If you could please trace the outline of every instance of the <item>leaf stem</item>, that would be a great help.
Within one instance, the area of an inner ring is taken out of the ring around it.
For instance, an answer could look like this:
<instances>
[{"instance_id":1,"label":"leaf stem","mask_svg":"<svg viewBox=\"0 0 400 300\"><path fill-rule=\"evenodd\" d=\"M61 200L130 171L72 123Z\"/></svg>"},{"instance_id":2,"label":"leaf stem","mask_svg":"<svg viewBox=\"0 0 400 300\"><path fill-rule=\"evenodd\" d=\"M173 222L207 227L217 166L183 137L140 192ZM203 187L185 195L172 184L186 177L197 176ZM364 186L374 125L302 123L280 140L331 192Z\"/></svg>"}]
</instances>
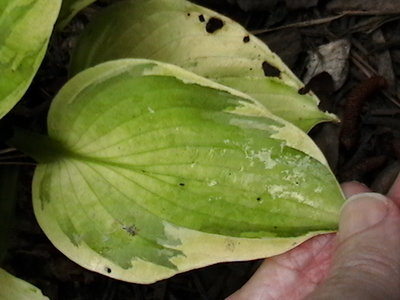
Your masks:
<instances>
[{"instance_id":1,"label":"leaf stem","mask_svg":"<svg viewBox=\"0 0 400 300\"><path fill-rule=\"evenodd\" d=\"M61 143L52 139L46 135L36 133L19 128L13 128L13 135L6 142L9 146L14 147L32 158L36 161L40 163L49 163L58 159L65 153L65 150Z\"/></svg>"}]
</instances>

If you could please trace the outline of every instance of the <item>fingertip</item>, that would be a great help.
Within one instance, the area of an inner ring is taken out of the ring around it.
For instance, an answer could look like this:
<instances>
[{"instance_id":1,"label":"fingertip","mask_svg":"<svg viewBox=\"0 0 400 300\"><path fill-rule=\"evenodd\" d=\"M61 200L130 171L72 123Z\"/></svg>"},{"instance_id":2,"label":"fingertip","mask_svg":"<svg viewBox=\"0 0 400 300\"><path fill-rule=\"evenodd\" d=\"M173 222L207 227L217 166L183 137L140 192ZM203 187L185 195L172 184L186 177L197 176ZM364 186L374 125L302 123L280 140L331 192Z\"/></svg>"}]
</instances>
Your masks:
<instances>
[{"instance_id":1,"label":"fingertip","mask_svg":"<svg viewBox=\"0 0 400 300\"><path fill-rule=\"evenodd\" d=\"M350 197L342 207L337 238L338 242L330 274L326 280L308 299L334 299L338 298L353 299L397 299L400 294L399 281L400 259L398 253L400 246L400 211L390 198L376 193L359 193ZM350 188L350 193L357 192L360 185L351 183L349 187L346 183L345 189Z\"/></svg>"},{"instance_id":2,"label":"fingertip","mask_svg":"<svg viewBox=\"0 0 400 300\"><path fill-rule=\"evenodd\" d=\"M362 193L367 193L371 191L367 186L362 183L356 181L352 181L350 182L345 182L341 184L342 189L345 196L348 198L354 195Z\"/></svg>"},{"instance_id":3,"label":"fingertip","mask_svg":"<svg viewBox=\"0 0 400 300\"><path fill-rule=\"evenodd\" d=\"M360 194L356 194L350 197L342 208L339 229L339 240L343 240L355 234L371 227L383 220L388 213L390 204L388 199L383 195L375 193L362 193Z\"/></svg>"}]
</instances>

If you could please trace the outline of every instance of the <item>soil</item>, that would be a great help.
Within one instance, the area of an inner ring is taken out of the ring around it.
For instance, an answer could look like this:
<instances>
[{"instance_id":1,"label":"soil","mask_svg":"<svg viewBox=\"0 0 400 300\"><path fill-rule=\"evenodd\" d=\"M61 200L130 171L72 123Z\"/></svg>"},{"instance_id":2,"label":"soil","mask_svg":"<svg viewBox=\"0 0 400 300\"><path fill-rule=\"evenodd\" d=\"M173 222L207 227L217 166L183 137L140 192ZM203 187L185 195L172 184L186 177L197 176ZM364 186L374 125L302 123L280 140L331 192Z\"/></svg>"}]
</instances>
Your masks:
<instances>
[{"instance_id":1,"label":"soil","mask_svg":"<svg viewBox=\"0 0 400 300\"><path fill-rule=\"evenodd\" d=\"M321 108L336 114L343 120L340 124L319 124L310 134L324 152L339 181L358 180L384 194L399 172L400 168L400 81L400 5L395 1L380 1L379 9L374 1L271 0L267 1L235 0L216 1L206 0L197 2L221 12L238 21L268 44L272 50L278 53L300 79L308 73L307 64L311 52L322 53L320 46L342 39L351 47L348 56L335 53L331 59L344 62L344 67L332 74L325 70L311 76L305 87L317 93L321 100ZM227 263L211 266L177 275L172 278L149 285L132 284L111 279L84 269L69 260L50 243L37 224L32 209L30 191L34 162L20 153L0 143L0 166L19 165L19 183L14 222L10 229L10 245L2 266L13 274L36 285L52 300L115 299L166 299L170 300L193 299L222 299L242 286L256 269L261 261ZM96 3L83 11L66 29L53 35L47 55L31 86L22 100L4 119L0 126L2 138L7 134L5 124L9 123L40 132L45 132L45 123L48 107L54 95L66 81L70 50L73 46L77 36L91 17L109 3L105 1Z\"/></svg>"}]
</instances>

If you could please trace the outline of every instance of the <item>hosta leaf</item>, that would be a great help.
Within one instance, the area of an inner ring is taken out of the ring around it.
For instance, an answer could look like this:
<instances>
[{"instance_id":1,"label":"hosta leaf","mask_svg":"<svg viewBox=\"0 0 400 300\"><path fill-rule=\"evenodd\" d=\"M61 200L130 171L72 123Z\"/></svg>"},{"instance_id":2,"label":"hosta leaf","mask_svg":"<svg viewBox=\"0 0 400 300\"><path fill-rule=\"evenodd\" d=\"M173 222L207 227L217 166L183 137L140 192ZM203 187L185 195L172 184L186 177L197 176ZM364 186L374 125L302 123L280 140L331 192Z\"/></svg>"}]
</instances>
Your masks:
<instances>
[{"instance_id":1,"label":"hosta leaf","mask_svg":"<svg viewBox=\"0 0 400 300\"><path fill-rule=\"evenodd\" d=\"M60 29L66 26L71 19L82 9L96 1L97 0L63 0L62 3L60 14L57 23L57 27Z\"/></svg>"},{"instance_id":2,"label":"hosta leaf","mask_svg":"<svg viewBox=\"0 0 400 300\"><path fill-rule=\"evenodd\" d=\"M54 23L58 14L61 0L2 0L0 3L0 119L20 100L31 82L44 56Z\"/></svg>"},{"instance_id":3,"label":"hosta leaf","mask_svg":"<svg viewBox=\"0 0 400 300\"><path fill-rule=\"evenodd\" d=\"M49 298L44 296L40 290L27 282L15 277L4 270L0 268L0 299L5 300L48 300Z\"/></svg>"},{"instance_id":4,"label":"hosta leaf","mask_svg":"<svg viewBox=\"0 0 400 300\"><path fill-rule=\"evenodd\" d=\"M314 94L299 95L298 91L303 85L275 53L271 52L265 44L234 21L215 12L183 0L138 0L120 2L108 8L94 19L82 36L74 53L70 72L75 73L89 66L112 59L131 57L148 58L175 64L201 75L245 92L257 99L275 114L295 124L306 131L319 122L336 119L333 115L321 112L318 108L318 100Z\"/></svg>"},{"instance_id":5,"label":"hosta leaf","mask_svg":"<svg viewBox=\"0 0 400 300\"><path fill-rule=\"evenodd\" d=\"M41 161L34 175L33 193L35 213L42 228L55 245L73 260L90 269L123 280L144 283L152 282L180 272L218 262L260 258L280 253L316 234L337 229L338 212L343 200L340 190L321 153L304 132L287 122L272 115L262 106L244 94L218 84L174 66L147 60L126 59L102 64L78 74L62 89L53 102L48 117L49 141L34 142L42 146L45 152L38 151L37 158ZM28 139L24 139L25 143L33 145Z\"/></svg>"}]
</instances>

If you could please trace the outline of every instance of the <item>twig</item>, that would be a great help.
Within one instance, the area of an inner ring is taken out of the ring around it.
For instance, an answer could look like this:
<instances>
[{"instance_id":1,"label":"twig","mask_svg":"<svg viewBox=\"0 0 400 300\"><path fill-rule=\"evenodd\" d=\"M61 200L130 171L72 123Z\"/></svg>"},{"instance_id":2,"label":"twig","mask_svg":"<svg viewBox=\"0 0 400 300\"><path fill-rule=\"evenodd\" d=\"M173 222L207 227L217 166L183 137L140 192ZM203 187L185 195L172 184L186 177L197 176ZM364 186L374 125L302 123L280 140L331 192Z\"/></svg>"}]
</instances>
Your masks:
<instances>
[{"instance_id":1,"label":"twig","mask_svg":"<svg viewBox=\"0 0 400 300\"><path fill-rule=\"evenodd\" d=\"M351 40L353 49L356 48L363 54L361 55L368 56L370 52L356 39L353 39Z\"/></svg>"},{"instance_id":2,"label":"twig","mask_svg":"<svg viewBox=\"0 0 400 300\"><path fill-rule=\"evenodd\" d=\"M379 16L390 15L396 15L400 14L400 11L387 12L377 11L344 11L337 15L326 17L318 19L304 21L285 25L277 27L250 31L255 35L286 29L293 28L299 28L308 27L316 25L320 25L332 22L333 21L342 18L346 16L376 16L381 15Z\"/></svg>"},{"instance_id":3,"label":"twig","mask_svg":"<svg viewBox=\"0 0 400 300\"><path fill-rule=\"evenodd\" d=\"M363 32L363 31L368 34L369 34L380 28L384 25L391 22L397 21L399 18L399 16L396 16L392 17L378 17L372 18L368 21L364 22L364 24L359 24L358 26L354 26L351 30L352 33L359 32Z\"/></svg>"},{"instance_id":4,"label":"twig","mask_svg":"<svg viewBox=\"0 0 400 300\"><path fill-rule=\"evenodd\" d=\"M270 32L282 30L284 29L295 28L309 27L311 26L324 24L346 16L343 14L339 15L333 16L317 19L304 21L296 23L289 24L277 27L257 30L251 31L252 34L257 35Z\"/></svg>"},{"instance_id":5,"label":"twig","mask_svg":"<svg viewBox=\"0 0 400 300\"><path fill-rule=\"evenodd\" d=\"M14 152L18 150L14 148L5 148L7 149L0 150L0 155L5 154L12 152Z\"/></svg>"},{"instance_id":6,"label":"twig","mask_svg":"<svg viewBox=\"0 0 400 300\"><path fill-rule=\"evenodd\" d=\"M386 97L394 104L398 107L400 108L400 103L398 99L394 97L389 92L385 91L383 91L383 95Z\"/></svg>"},{"instance_id":7,"label":"twig","mask_svg":"<svg viewBox=\"0 0 400 300\"><path fill-rule=\"evenodd\" d=\"M353 50L351 53L350 57L353 63L359 68L362 73L368 77L377 76L378 74L376 70L371 66L369 64L366 60L362 58L360 54Z\"/></svg>"}]
</instances>

